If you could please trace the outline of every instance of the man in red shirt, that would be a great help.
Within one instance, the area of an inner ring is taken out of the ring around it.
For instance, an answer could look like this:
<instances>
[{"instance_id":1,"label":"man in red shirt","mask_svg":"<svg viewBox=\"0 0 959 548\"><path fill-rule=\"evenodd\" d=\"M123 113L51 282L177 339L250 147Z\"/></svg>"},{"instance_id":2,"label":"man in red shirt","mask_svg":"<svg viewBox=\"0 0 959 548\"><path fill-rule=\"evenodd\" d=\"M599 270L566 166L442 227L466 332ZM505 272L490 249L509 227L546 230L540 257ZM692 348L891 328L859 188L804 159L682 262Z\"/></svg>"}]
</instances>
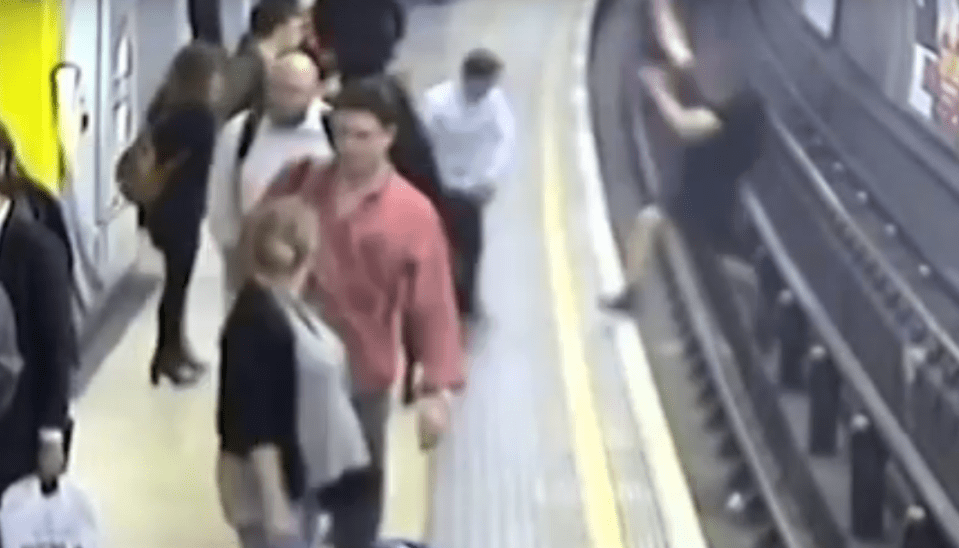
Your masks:
<instances>
[{"instance_id":1,"label":"man in red shirt","mask_svg":"<svg viewBox=\"0 0 959 548\"><path fill-rule=\"evenodd\" d=\"M343 338L349 356L354 392L354 404L369 443L373 462L372 487L361 497L353 495L332 503L334 547L339 548L369 548L376 536L382 514L386 427L393 385L403 370L400 333L409 332L412 355L422 364L424 376L420 405L421 423L427 425L423 444L432 445L448 421L450 394L465 383L459 319L453 288L448 246L440 218L428 199L397 173L388 158L396 129L396 116L389 89L380 78L348 82L333 103L332 126L336 156L329 166L306 160L286 169L267 195L299 194L320 213L320 251L315 260L312 279L318 305Z\"/></svg>"}]
</instances>

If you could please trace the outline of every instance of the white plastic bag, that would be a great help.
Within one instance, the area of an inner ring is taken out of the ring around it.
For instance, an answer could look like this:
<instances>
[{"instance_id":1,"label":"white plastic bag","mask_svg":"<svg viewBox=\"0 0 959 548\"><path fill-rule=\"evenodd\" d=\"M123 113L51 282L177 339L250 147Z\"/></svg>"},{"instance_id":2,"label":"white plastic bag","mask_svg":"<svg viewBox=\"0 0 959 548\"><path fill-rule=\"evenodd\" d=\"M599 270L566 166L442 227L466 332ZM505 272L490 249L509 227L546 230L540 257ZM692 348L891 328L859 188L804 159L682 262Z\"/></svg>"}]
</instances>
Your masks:
<instances>
[{"instance_id":1,"label":"white plastic bag","mask_svg":"<svg viewBox=\"0 0 959 548\"><path fill-rule=\"evenodd\" d=\"M56 490L47 496L42 492L39 477L29 477L10 486L0 500L0 545L4 548L101 548L98 527L92 504L83 491L62 477Z\"/></svg>"}]
</instances>

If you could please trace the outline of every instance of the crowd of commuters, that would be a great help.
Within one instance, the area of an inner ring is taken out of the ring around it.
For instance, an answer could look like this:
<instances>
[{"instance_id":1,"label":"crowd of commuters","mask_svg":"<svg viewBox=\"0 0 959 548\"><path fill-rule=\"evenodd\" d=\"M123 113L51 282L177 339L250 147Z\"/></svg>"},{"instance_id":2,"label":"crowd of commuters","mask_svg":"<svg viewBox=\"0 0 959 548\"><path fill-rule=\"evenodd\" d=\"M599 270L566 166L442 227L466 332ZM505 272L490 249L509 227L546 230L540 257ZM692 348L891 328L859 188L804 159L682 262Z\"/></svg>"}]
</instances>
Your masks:
<instances>
[{"instance_id":1,"label":"crowd of commuters","mask_svg":"<svg viewBox=\"0 0 959 548\"><path fill-rule=\"evenodd\" d=\"M224 515L246 548L307 547L323 539L337 548L376 547L383 512L388 423L395 385L404 378L404 399L417 405L422 449L434 448L450 423L451 401L465 383L465 333L480 315L476 290L484 208L507 173L514 144L514 120L499 81L503 66L491 51L470 52L456 77L431 89L418 107L403 77L388 70L407 25L404 10L395 0L322 0L308 7L293 0L263 0L252 9L249 32L234 52L223 48L217 1L188 2L195 40L177 53L149 107L141 136L121 157L116 172L125 195L138 205L141 224L164 260L164 282L158 312L158 335L147 378L155 386L165 379L178 388L196 384L209 369L194 356L184 332L186 300L205 221L223 257L226 313L220 343L217 425L220 447L216 473ZM0 488L37 473L46 484L54 483L65 467L70 438L69 379L79 360L72 310L71 249L56 203L21 173L13 140L0 130ZM320 514L332 518L326 539L315 538Z\"/></svg>"},{"instance_id":2,"label":"crowd of commuters","mask_svg":"<svg viewBox=\"0 0 959 548\"><path fill-rule=\"evenodd\" d=\"M179 388L195 384L207 370L190 349L184 331L187 292L198 253L202 223L207 222L223 258L226 316L220 342L217 429L220 445L216 474L224 515L244 548L308 547L323 539L336 548L374 548L383 514L388 422L394 387L402 378L405 401L418 405L422 448L431 449L449 427L452 397L465 385L465 336L484 317L477 290L485 209L508 174L516 141L514 115L499 83L504 69L496 54L481 48L468 53L455 76L430 88L417 106L403 77L388 70L408 22L397 0L320 0L305 6L295 0L263 0L252 9L249 32L232 53L223 48L217 0L193 0L188 3L195 40L177 53L148 110L146 128L117 168L118 178L154 187L137 199L142 224L165 263L156 349L149 365L149 380L156 386L163 378ZM0 492L23 477L37 475L48 485L63 472L70 444L69 379L79 360L72 310L72 253L57 202L26 177L17 160L15 143L0 124ZM668 0L651 0L647 13L650 29L642 82L661 116L684 143L683 173L639 213L627 246L627 287L604 302L615 309L631 308L656 235L673 226L686 237L701 268L714 268L717 256L731 247L736 184L758 156L763 116L760 98L746 86L730 37L714 39L702 57L694 58L684 22ZM333 518L326 539L315 538L320 514Z\"/></svg>"}]
</instances>

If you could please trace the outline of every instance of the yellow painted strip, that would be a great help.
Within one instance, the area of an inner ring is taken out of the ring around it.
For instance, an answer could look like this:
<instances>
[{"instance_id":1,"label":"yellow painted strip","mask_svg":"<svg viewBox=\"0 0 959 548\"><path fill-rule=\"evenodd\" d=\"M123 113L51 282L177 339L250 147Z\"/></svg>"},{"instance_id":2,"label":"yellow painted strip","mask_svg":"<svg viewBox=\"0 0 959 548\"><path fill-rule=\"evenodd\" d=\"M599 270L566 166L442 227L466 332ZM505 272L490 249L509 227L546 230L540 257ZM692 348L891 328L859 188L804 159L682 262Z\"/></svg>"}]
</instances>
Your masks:
<instances>
[{"instance_id":1,"label":"yellow painted strip","mask_svg":"<svg viewBox=\"0 0 959 548\"><path fill-rule=\"evenodd\" d=\"M580 301L572 273L574 266L567 230L566 187L562 169L564 162L557 136L569 130L556 123L567 118L557 107L556 94L568 88L562 81L558 63L564 57L554 55L544 82L542 115L543 187L544 196L543 215L550 281L554 303L562 376L564 381L572 438L572 447L580 483L585 521L592 548L624 548L623 531L600 424L593 395L590 368L586 360L586 349L581 318L577 305Z\"/></svg>"}]
</instances>

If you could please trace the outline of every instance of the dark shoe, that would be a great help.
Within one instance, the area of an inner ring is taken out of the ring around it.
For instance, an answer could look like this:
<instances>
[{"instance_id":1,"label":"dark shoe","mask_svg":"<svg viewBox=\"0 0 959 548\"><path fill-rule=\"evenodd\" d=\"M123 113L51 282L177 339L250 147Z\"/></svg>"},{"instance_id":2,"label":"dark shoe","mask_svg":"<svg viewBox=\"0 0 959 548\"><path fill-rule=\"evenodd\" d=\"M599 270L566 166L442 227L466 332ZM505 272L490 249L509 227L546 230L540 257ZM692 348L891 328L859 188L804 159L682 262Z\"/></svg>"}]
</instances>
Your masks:
<instances>
[{"instance_id":1,"label":"dark shoe","mask_svg":"<svg viewBox=\"0 0 959 548\"><path fill-rule=\"evenodd\" d=\"M150 372L151 385L158 386L162 377L166 378L173 386L182 388L194 386L202 377L205 372L205 367L198 361L187 359L181 352L167 351L158 351L151 363Z\"/></svg>"},{"instance_id":2,"label":"dark shoe","mask_svg":"<svg viewBox=\"0 0 959 548\"><path fill-rule=\"evenodd\" d=\"M600 298L600 305L605 309L612 312L623 313L629 313L633 311L636 305L636 292L632 287L628 287L616 295Z\"/></svg>"}]
</instances>

